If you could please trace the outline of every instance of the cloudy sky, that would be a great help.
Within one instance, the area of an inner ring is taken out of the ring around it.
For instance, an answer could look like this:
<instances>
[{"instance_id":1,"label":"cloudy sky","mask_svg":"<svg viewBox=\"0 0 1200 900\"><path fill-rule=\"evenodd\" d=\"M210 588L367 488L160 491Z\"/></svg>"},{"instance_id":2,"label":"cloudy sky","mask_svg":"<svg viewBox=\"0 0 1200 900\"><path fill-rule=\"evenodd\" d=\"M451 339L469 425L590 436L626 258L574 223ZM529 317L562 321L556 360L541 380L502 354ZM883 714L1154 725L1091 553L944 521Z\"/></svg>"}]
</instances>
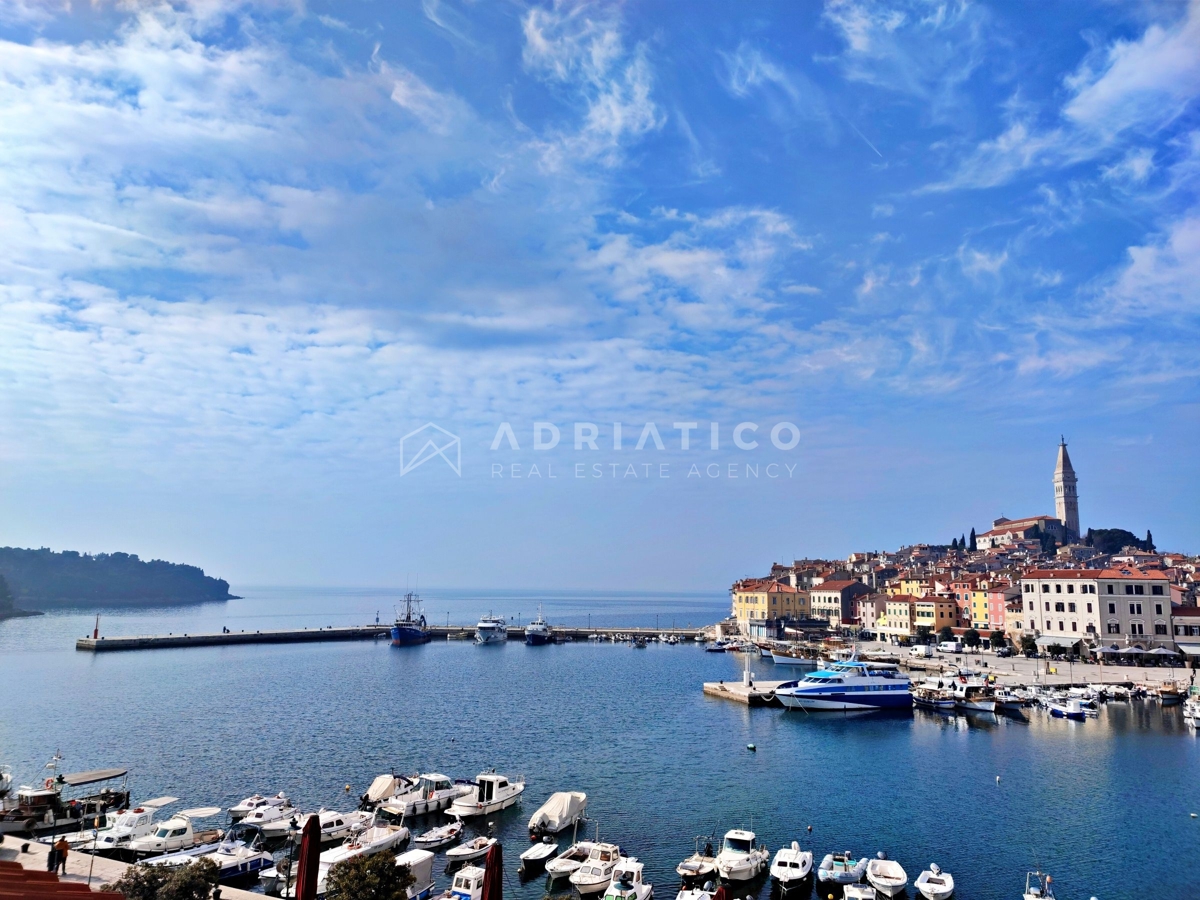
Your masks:
<instances>
[{"instance_id":1,"label":"cloudy sky","mask_svg":"<svg viewBox=\"0 0 1200 900\"><path fill-rule=\"evenodd\" d=\"M125 552L197 563L235 583L389 585L418 574L424 583L467 586L716 589L788 556L830 555L952 537L1000 516L1052 513L1051 475L1059 434L1066 434L1079 476L1083 526L1152 529L1160 547L1200 551L1200 341L1200 2L1007 3L923 2L728 3L306 2L77 3L0 0L0 544ZM406 472L401 438L429 421L460 437L460 475L439 456ZM554 423L563 437L555 449L533 450L534 422ZM597 449L574 448L575 423L596 423ZM737 423L757 423L755 450L732 443ZM770 429L793 422L796 447L772 447ZM502 421L517 438L490 449ZM686 451L676 422L697 422Z\"/></svg>"}]
</instances>

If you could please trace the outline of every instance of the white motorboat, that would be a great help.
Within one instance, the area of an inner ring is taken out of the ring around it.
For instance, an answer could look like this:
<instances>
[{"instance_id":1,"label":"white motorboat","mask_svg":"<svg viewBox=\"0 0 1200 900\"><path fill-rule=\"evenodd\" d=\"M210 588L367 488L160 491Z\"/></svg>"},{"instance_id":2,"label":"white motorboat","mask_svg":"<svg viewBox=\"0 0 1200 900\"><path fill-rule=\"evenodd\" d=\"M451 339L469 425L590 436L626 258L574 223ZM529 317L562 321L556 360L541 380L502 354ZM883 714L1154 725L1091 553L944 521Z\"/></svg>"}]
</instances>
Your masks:
<instances>
[{"instance_id":1,"label":"white motorboat","mask_svg":"<svg viewBox=\"0 0 1200 900\"><path fill-rule=\"evenodd\" d=\"M387 801L390 805L402 807L407 815L419 815L447 809L457 798L473 793L473 786L468 784L456 784L448 777L438 773L426 773L421 775L403 791L396 794Z\"/></svg>"},{"instance_id":2,"label":"white motorboat","mask_svg":"<svg viewBox=\"0 0 1200 900\"><path fill-rule=\"evenodd\" d=\"M868 862L866 857L854 860L849 850L842 853L833 853L825 855L817 870L817 874L820 881L847 885L860 882L866 871Z\"/></svg>"},{"instance_id":3,"label":"white motorboat","mask_svg":"<svg viewBox=\"0 0 1200 900\"><path fill-rule=\"evenodd\" d=\"M954 881L951 873L943 872L936 863L931 863L928 869L922 871L913 882L914 886L926 900L946 900L954 893Z\"/></svg>"},{"instance_id":4,"label":"white motorboat","mask_svg":"<svg viewBox=\"0 0 1200 900\"><path fill-rule=\"evenodd\" d=\"M317 816L320 827L320 839L323 844L343 839L354 830L366 827L372 819L372 814L364 811L355 811L347 813L322 809L315 813L300 815L294 815L286 819L273 821L261 827L267 840L278 840L293 836L298 840L310 817Z\"/></svg>"},{"instance_id":5,"label":"white motorboat","mask_svg":"<svg viewBox=\"0 0 1200 900\"><path fill-rule=\"evenodd\" d=\"M758 845L755 833L744 829L733 829L726 833L722 846L715 860L717 871L723 881L748 881L758 876L769 863L770 855L767 847Z\"/></svg>"},{"instance_id":6,"label":"white motorboat","mask_svg":"<svg viewBox=\"0 0 1200 900\"><path fill-rule=\"evenodd\" d=\"M65 839L72 850L117 856L128 854L132 840L149 835L156 830L160 823L153 820L158 809L179 801L174 797L161 797L146 801L136 808L119 812L115 818L108 817L111 824L98 830L89 829L65 835Z\"/></svg>"},{"instance_id":7,"label":"white motorboat","mask_svg":"<svg viewBox=\"0 0 1200 900\"><path fill-rule=\"evenodd\" d=\"M585 817L587 798L584 792L556 792L535 812L529 821L528 827L531 835L556 834L576 824Z\"/></svg>"},{"instance_id":8,"label":"white motorboat","mask_svg":"<svg viewBox=\"0 0 1200 900\"><path fill-rule=\"evenodd\" d=\"M676 871L686 884L693 884L702 883L716 877L716 859L711 840L704 837L696 837L696 851L676 867ZM700 847L700 840L706 841L702 851Z\"/></svg>"},{"instance_id":9,"label":"white motorboat","mask_svg":"<svg viewBox=\"0 0 1200 900\"><path fill-rule=\"evenodd\" d=\"M617 845L598 841L592 845L588 858L570 876L570 882L581 895L600 893L607 888L612 879L613 870L620 858L620 850Z\"/></svg>"},{"instance_id":10,"label":"white motorboat","mask_svg":"<svg viewBox=\"0 0 1200 900\"><path fill-rule=\"evenodd\" d=\"M197 832L194 827L194 820L211 817L223 812L219 807L203 807L180 811L158 825L153 832L133 839L127 845L128 854L135 856L153 856L191 850L197 846L217 841L221 834L215 830Z\"/></svg>"},{"instance_id":11,"label":"white motorboat","mask_svg":"<svg viewBox=\"0 0 1200 900\"><path fill-rule=\"evenodd\" d=\"M558 854L558 844L551 836L545 836L541 841L534 843L520 854L520 872L523 877L529 877L543 870L546 864Z\"/></svg>"},{"instance_id":12,"label":"white motorboat","mask_svg":"<svg viewBox=\"0 0 1200 900\"><path fill-rule=\"evenodd\" d=\"M893 860L889 859L882 852L868 862L866 873L868 883L881 893L888 897L893 897L905 889L908 883L908 878L907 874L900 864Z\"/></svg>"},{"instance_id":13,"label":"white motorboat","mask_svg":"<svg viewBox=\"0 0 1200 900\"><path fill-rule=\"evenodd\" d=\"M273 855L265 850L261 831L258 827L239 822L232 825L213 849L199 853L181 852L153 858L146 861L147 865L175 867L188 864L199 859L208 859L216 865L218 872L218 880L222 882L235 881L257 877L259 872L274 865Z\"/></svg>"},{"instance_id":14,"label":"white motorboat","mask_svg":"<svg viewBox=\"0 0 1200 900\"><path fill-rule=\"evenodd\" d=\"M622 857L614 869L611 881L604 894L604 900L650 900L653 896L653 886L643 881L643 864L634 857Z\"/></svg>"},{"instance_id":15,"label":"white motorboat","mask_svg":"<svg viewBox=\"0 0 1200 900\"><path fill-rule=\"evenodd\" d=\"M457 872L453 879L451 888L442 896L448 900L481 900L482 896L485 870L477 866L467 865Z\"/></svg>"},{"instance_id":16,"label":"white motorboat","mask_svg":"<svg viewBox=\"0 0 1200 900\"><path fill-rule=\"evenodd\" d=\"M805 884L812 871L813 857L811 852L802 850L797 842L793 841L790 846L784 847L777 851L770 868L770 877L779 887L782 893Z\"/></svg>"},{"instance_id":17,"label":"white motorboat","mask_svg":"<svg viewBox=\"0 0 1200 900\"><path fill-rule=\"evenodd\" d=\"M267 797L259 794L253 795L243 800L229 809L230 816L235 821L245 817L262 807L275 806L282 806L289 801L282 791L276 795Z\"/></svg>"},{"instance_id":18,"label":"white motorboat","mask_svg":"<svg viewBox=\"0 0 1200 900\"><path fill-rule=\"evenodd\" d=\"M455 865L483 858L491 847L497 843L497 838L488 836L478 836L447 851L445 855L448 865Z\"/></svg>"},{"instance_id":19,"label":"white motorboat","mask_svg":"<svg viewBox=\"0 0 1200 900\"><path fill-rule=\"evenodd\" d=\"M506 776L498 775L493 770L479 774L473 791L455 799L449 808L449 814L462 818L484 815L499 811L515 804L526 787L522 776L510 781Z\"/></svg>"},{"instance_id":20,"label":"white motorboat","mask_svg":"<svg viewBox=\"0 0 1200 900\"><path fill-rule=\"evenodd\" d=\"M407 900L428 900L432 895L434 887L433 870L434 854L428 850L418 849L412 849L397 855L395 862L396 866L407 866L414 880L412 885L407 889Z\"/></svg>"},{"instance_id":21,"label":"white motorboat","mask_svg":"<svg viewBox=\"0 0 1200 900\"><path fill-rule=\"evenodd\" d=\"M967 712L985 712L994 713L996 708L996 702L993 689L983 678L961 674L958 678L951 682L951 688L955 701L955 708Z\"/></svg>"},{"instance_id":22,"label":"white motorboat","mask_svg":"<svg viewBox=\"0 0 1200 900\"><path fill-rule=\"evenodd\" d=\"M319 855L317 892L319 896L325 893L325 885L330 869L339 862L362 855L370 855L389 850L394 850L409 838L410 834L406 827L388 824L377 814L371 825L351 833L342 844L324 851ZM281 893L284 898L295 897L295 885L291 884Z\"/></svg>"},{"instance_id":23,"label":"white motorboat","mask_svg":"<svg viewBox=\"0 0 1200 900\"><path fill-rule=\"evenodd\" d=\"M1194 687L1190 687L1188 697L1184 700L1182 713L1186 725L1192 728L1200 728L1200 688Z\"/></svg>"},{"instance_id":24,"label":"white motorboat","mask_svg":"<svg viewBox=\"0 0 1200 900\"><path fill-rule=\"evenodd\" d=\"M475 635L475 643L479 645L502 644L507 641L507 621L502 617L489 615L481 618L477 624Z\"/></svg>"},{"instance_id":25,"label":"white motorboat","mask_svg":"<svg viewBox=\"0 0 1200 900\"><path fill-rule=\"evenodd\" d=\"M280 805L261 805L241 818L240 821L259 827L269 824L279 822L286 823L301 813L291 805L290 801L286 800Z\"/></svg>"},{"instance_id":26,"label":"white motorboat","mask_svg":"<svg viewBox=\"0 0 1200 900\"><path fill-rule=\"evenodd\" d=\"M856 884L848 884L843 887L843 900L877 900L876 892L874 887L868 884Z\"/></svg>"},{"instance_id":27,"label":"white motorboat","mask_svg":"<svg viewBox=\"0 0 1200 900\"><path fill-rule=\"evenodd\" d=\"M852 660L833 662L824 669L812 672L799 681L787 682L776 688L775 695L786 708L813 711L838 711L911 709L913 698L909 691L910 681L895 665Z\"/></svg>"},{"instance_id":28,"label":"white motorboat","mask_svg":"<svg viewBox=\"0 0 1200 900\"><path fill-rule=\"evenodd\" d=\"M595 843L587 840L574 843L564 851L546 864L546 872L552 878L559 878L569 876L579 868L588 858Z\"/></svg>"},{"instance_id":29,"label":"white motorboat","mask_svg":"<svg viewBox=\"0 0 1200 900\"><path fill-rule=\"evenodd\" d=\"M433 828L414 838L414 846L431 851L435 851L451 845L460 839L464 826L463 822L456 818L453 822Z\"/></svg>"},{"instance_id":30,"label":"white motorboat","mask_svg":"<svg viewBox=\"0 0 1200 900\"><path fill-rule=\"evenodd\" d=\"M360 798L361 807L365 809L371 809L379 804L396 796L409 792L415 785L416 779L410 778L392 773L378 776L374 779L368 789Z\"/></svg>"},{"instance_id":31,"label":"white motorboat","mask_svg":"<svg viewBox=\"0 0 1200 900\"><path fill-rule=\"evenodd\" d=\"M1081 701L1077 699L1068 699L1062 702L1051 700L1046 702L1046 707L1053 717L1083 721L1087 716Z\"/></svg>"},{"instance_id":32,"label":"white motorboat","mask_svg":"<svg viewBox=\"0 0 1200 900\"><path fill-rule=\"evenodd\" d=\"M1053 878L1048 874L1037 871L1027 873L1026 885L1022 900L1053 900L1054 896L1052 885Z\"/></svg>"},{"instance_id":33,"label":"white motorboat","mask_svg":"<svg viewBox=\"0 0 1200 900\"><path fill-rule=\"evenodd\" d=\"M0 799L7 797L12 789L12 779L10 767L6 765L0 765Z\"/></svg>"}]
</instances>

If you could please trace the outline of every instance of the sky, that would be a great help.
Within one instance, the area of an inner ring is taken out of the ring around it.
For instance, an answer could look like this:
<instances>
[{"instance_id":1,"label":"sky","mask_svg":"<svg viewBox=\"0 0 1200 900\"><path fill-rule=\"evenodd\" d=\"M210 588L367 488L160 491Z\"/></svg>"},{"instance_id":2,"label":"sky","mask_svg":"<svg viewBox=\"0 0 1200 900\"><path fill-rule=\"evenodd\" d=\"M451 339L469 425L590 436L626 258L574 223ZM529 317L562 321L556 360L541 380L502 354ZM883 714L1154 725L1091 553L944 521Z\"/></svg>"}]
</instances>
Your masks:
<instances>
[{"instance_id":1,"label":"sky","mask_svg":"<svg viewBox=\"0 0 1200 900\"><path fill-rule=\"evenodd\" d=\"M948 540L1000 517L1053 513L1052 470L1061 435L1078 471L1082 526L1152 530L1160 548L1200 552L1200 202L1200 2L559 2L52 2L0 1L0 545L133 553L195 564L236 584L525 587L716 591L777 561Z\"/></svg>"}]
</instances>

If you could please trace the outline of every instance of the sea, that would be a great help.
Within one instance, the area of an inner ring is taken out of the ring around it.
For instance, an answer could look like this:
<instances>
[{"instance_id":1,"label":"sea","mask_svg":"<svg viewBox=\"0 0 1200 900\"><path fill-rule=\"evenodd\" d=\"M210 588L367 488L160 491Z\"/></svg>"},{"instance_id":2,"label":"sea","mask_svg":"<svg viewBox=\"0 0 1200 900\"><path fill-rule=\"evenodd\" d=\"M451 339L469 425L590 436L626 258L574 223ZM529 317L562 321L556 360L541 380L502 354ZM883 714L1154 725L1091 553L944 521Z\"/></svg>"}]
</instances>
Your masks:
<instances>
[{"instance_id":1,"label":"sea","mask_svg":"<svg viewBox=\"0 0 1200 900\"><path fill-rule=\"evenodd\" d=\"M887 853L913 877L934 862L955 876L958 900L1020 898L1029 869L1050 872L1059 898L1200 898L1200 742L1176 709L1141 701L1105 704L1098 718L1071 723L1034 710L1022 716L808 714L744 706L703 696L702 682L742 678L744 656L707 653L694 643L636 649L624 644L582 642L539 647L437 641L420 647L392 648L386 641L196 648L96 654L75 651L74 639L91 633L98 613L103 636L363 624L392 619L405 591L241 587L242 599L191 606L136 609L74 609L0 623L0 758L20 784L41 782L50 756L61 751L64 771L126 766L135 798L180 797L175 808L232 805L250 794L283 791L302 809L351 808L373 778L385 772L437 772L467 780L487 769L526 780L520 805L468 826L474 832L493 827L504 847L505 895L516 900L539 900L548 894L542 878L523 883L517 872L529 816L555 790L586 791L589 819L580 834L614 842L643 861L658 898L673 898L679 886L674 867L701 843L736 827L751 828L772 851L795 840L818 860L828 852ZM430 622L467 623L488 612L509 617L516 628L542 611L551 624L669 628L710 624L728 613L726 595L426 589L420 595ZM735 886L732 897L767 900L771 884L763 880ZM762 681L786 678L769 660L753 660L751 670ZM429 817L411 823L417 832L438 823ZM438 890L450 882L436 864Z\"/></svg>"}]
</instances>

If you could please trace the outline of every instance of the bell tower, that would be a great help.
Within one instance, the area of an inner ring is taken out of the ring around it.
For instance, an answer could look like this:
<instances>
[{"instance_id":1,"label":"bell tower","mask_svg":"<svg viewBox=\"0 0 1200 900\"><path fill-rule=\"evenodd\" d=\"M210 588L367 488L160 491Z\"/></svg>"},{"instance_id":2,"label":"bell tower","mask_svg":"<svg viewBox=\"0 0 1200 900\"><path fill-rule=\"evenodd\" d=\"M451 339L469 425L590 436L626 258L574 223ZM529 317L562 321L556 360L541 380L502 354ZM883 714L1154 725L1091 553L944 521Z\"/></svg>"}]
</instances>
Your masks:
<instances>
[{"instance_id":1,"label":"bell tower","mask_svg":"<svg viewBox=\"0 0 1200 900\"><path fill-rule=\"evenodd\" d=\"M1068 534L1068 540L1077 540L1080 536L1077 489L1077 478L1068 454L1065 438L1060 438L1056 465L1053 482L1054 483L1056 516L1063 524Z\"/></svg>"}]
</instances>

